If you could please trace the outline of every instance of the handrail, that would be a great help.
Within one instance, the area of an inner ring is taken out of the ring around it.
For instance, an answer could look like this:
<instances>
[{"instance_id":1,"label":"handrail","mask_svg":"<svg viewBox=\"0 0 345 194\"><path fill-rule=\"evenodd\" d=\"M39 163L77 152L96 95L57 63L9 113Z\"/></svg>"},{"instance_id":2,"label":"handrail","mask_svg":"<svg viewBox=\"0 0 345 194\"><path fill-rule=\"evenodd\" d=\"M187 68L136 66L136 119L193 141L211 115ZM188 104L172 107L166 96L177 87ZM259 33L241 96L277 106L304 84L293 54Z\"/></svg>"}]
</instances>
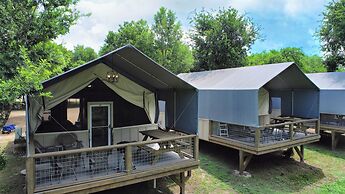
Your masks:
<instances>
[{"instance_id":1,"label":"handrail","mask_svg":"<svg viewBox=\"0 0 345 194\"><path fill-rule=\"evenodd\" d=\"M292 121L286 122L274 124L266 125L259 126L258 128L261 128L274 127L287 125L301 123L310 122L314 122L320 120L318 119L300 119L302 120Z\"/></svg>"},{"instance_id":2,"label":"handrail","mask_svg":"<svg viewBox=\"0 0 345 194\"><path fill-rule=\"evenodd\" d=\"M144 124L140 125L134 125L130 126L118 127L114 127L111 129L116 130L124 129L139 128L145 128L149 127L154 126L158 128L158 124Z\"/></svg>"},{"instance_id":3,"label":"handrail","mask_svg":"<svg viewBox=\"0 0 345 194\"><path fill-rule=\"evenodd\" d=\"M83 152L90 152L107 150L117 148L124 148L127 146L138 146L148 144L158 143L166 141L171 141L183 139L188 138L193 138L197 136L195 135L183 135L183 136L168 138L152 140L136 142L134 142L123 144L114 145L97 147L91 148L86 148L70 150L60 151L56 152L42 153L34 154L31 156L29 157L35 158L48 157L57 156L61 156L71 154L77 154Z\"/></svg>"}]
</instances>

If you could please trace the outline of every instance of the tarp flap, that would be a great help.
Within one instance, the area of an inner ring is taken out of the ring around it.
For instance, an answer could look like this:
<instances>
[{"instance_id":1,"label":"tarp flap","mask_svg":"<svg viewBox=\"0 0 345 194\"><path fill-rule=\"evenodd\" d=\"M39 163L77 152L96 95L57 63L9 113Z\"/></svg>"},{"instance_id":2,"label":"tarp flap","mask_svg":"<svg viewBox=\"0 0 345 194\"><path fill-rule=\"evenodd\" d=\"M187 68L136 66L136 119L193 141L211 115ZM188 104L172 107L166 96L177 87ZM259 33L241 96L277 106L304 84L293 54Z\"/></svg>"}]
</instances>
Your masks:
<instances>
[{"instance_id":1,"label":"tarp flap","mask_svg":"<svg viewBox=\"0 0 345 194\"><path fill-rule=\"evenodd\" d=\"M64 101L78 92L89 85L93 81L98 78L107 85L107 86L124 99L133 104L142 108L144 108L151 122L154 123L156 105L155 102L155 97L154 93L139 85L124 76L120 74L118 80L115 82L109 82L106 78L107 73L113 70L105 64L101 63L78 73L71 77L67 78L48 87L44 89L44 92L50 92L53 97L45 97L44 99L45 109L48 110L54 107ZM31 118L31 122L38 123L40 121L32 121L38 118L33 115L41 114L35 106L30 106L30 110L32 110L32 114ZM35 132L39 125L36 124L31 127L31 130Z\"/></svg>"},{"instance_id":2,"label":"tarp flap","mask_svg":"<svg viewBox=\"0 0 345 194\"><path fill-rule=\"evenodd\" d=\"M259 102L259 115L265 115L269 114L269 93L266 89L262 88L260 88L258 93L259 93L258 97L259 99L258 104Z\"/></svg>"}]
</instances>

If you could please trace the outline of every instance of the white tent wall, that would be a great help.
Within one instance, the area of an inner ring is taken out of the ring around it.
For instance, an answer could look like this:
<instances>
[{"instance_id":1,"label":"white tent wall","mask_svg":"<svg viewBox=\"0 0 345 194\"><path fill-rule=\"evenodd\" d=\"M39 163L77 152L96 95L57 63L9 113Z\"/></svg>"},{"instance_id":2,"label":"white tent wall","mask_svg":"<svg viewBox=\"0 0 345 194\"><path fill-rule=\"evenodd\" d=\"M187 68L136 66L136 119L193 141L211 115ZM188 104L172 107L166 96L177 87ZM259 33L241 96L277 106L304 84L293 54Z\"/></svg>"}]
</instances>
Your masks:
<instances>
[{"instance_id":1,"label":"white tent wall","mask_svg":"<svg viewBox=\"0 0 345 194\"><path fill-rule=\"evenodd\" d=\"M43 114L43 105L47 111L48 110L54 107L67 99L89 85L93 81L98 78L117 94L129 102L135 105L144 109L148 116L149 120L153 123L155 118L156 110L156 101L154 93L139 85L124 76L120 74L117 82L109 82L106 78L107 73L114 70L104 64L100 63L92 67L80 72L73 76L65 79L44 89L44 92L49 92L52 97L44 97L44 103L41 97L31 97L29 101L30 101L29 112L30 110L30 127L31 132L35 132L37 128L40 124L40 119Z\"/></svg>"}]
</instances>

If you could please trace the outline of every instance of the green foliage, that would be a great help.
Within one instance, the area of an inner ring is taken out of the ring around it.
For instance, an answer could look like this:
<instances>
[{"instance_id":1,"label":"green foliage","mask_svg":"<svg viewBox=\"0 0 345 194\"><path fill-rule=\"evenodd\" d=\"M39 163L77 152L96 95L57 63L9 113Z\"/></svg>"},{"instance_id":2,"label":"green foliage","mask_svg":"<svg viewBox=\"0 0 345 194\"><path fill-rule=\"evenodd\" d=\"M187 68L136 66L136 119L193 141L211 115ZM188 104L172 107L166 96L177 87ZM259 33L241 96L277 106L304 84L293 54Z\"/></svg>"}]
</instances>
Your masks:
<instances>
[{"instance_id":1,"label":"green foliage","mask_svg":"<svg viewBox=\"0 0 345 194\"><path fill-rule=\"evenodd\" d=\"M24 64L23 66L17 67L17 75L10 79L0 79L0 93L2 94L0 97L0 103L8 103L13 102L19 97L25 94L36 92L41 90L42 88L41 82L53 76L63 72L63 67L52 63L49 63L50 59L40 59L39 58L37 62L33 62L29 57L28 53L26 49L22 48L21 51L21 57ZM41 95L48 95L50 94L41 93Z\"/></svg>"},{"instance_id":2,"label":"green foliage","mask_svg":"<svg viewBox=\"0 0 345 194\"><path fill-rule=\"evenodd\" d=\"M288 62L295 62L305 73L320 72L325 72L326 68L323 63L322 58L316 55L309 56L304 53L300 48L288 47L289 48L285 48L278 50L271 50L268 52L265 51L261 53L255 54L253 54L247 57L247 66L258 65L275 63Z\"/></svg>"},{"instance_id":3,"label":"green foliage","mask_svg":"<svg viewBox=\"0 0 345 194\"><path fill-rule=\"evenodd\" d=\"M105 44L101 48L99 54L102 55L107 53L115 49L119 48L128 44L130 44L134 46L143 52L150 57L154 57L156 52L153 46L154 44L154 35L150 28L145 20L140 20L138 21L124 22L119 28L116 32L112 31L108 32L108 34L105 40Z\"/></svg>"},{"instance_id":4,"label":"green foliage","mask_svg":"<svg viewBox=\"0 0 345 194\"><path fill-rule=\"evenodd\" d=\"M39 43L54 39L61 35L68 33L70 26L74 24L76 20L80 17L80 13L74 8L78 0L47 0L43 1L31 0L20 1L14 0L9 0L0 2L0 21L1 25L0 32L1 36L0 37L0 75L9 78L13 77L16 73L17 67L24 64L20 57L20 48L23 47L30 50L32 47Z\"/></svg>"},{"instance_id":5,"label":"green foliage","mask_svg":"<svg viewBox=\"0 0 345 194\"><path fill-rule=\"evenodd\" d=\"M163 7L161 7L158 12L154 16L154 23L152 27L155 37L155 46L157 50L156 61L164 66L168 69L175 73L188 72L193 66L193 57L189 47L182 42L183 33L182 31L180 22L178 22L176 16L174 12Z\"/></svg>"},{"instance_id":6,"label":"green foliage","mask_svg":"<svg viewBox=\"0 0 345 194\"><path fill-rule=\"evenodd\" d=\"M240 15L236 9L229 8L227 9L222 9L215 13L206 11L204 10L198 13L197 12L192 20L194 29L191 34L191 38L194 44L195 53L194 54L196 62L195 70L208 70L244 66L247 53L251 46L258 37L258 28L253 24L251 20L243 15Z\"/></svg>"},{"instance_id":7,"label":"green foliage","mask_svg":"<svg viewBox=\"0 0 345 194\"><path fill-rule=\"evenodd\" d=\"M340 0L338 1L332 1L327 7L326 5L326 10L323 14L323 18L321 28L318 34L320 38L322 45L322 49L325 53L325 63L327 66L328 71L336 71L339 66L345 66L345 7L345 0Z\"/></svg>"},{"instance_id":8,"label":"green foliage","mask_svg":"<svg viewBox=\"0 0 345 194\"><path fill-rule=\"evenodd\" d=\"M81 65L94 59L98 57L97 53L90 47L85 47L82 45L78 45L74 47L74 49L72 59L73 67L75 67Z\"/></svg>"},{"instance_id":9,"label":"green foliage","mask_svg":"<svg viewBox=\"0 0 345 194\"><path fill-rule=\"evenodd\" d=\"M192 68L193 58L190 48L182 42L182 36L183 36L180 23L177 20L175 15L172 11L161 7L154 17L154 23L151 29L145 20L132 21L123 23L116 32L112 31L109 32L105 40L105 44L101 48L99 54L102 55L122 46L129 44L134 46L151 58L175 73L186 72Z\"/></svg>"}]
</instances>

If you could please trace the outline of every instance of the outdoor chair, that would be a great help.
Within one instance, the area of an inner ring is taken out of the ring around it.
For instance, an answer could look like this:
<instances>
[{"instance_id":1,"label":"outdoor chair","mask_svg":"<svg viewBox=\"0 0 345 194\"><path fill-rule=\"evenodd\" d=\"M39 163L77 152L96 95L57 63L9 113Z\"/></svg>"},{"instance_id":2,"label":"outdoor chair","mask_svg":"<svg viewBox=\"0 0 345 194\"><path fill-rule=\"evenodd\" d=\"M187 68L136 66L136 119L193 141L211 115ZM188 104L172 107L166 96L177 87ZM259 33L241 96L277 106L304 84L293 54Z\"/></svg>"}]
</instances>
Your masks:
<instances>
[{"instance_id":1,"label":"outdoor chair","mask_svg":"<svg viewBox=\"0 0 345 194\"><path fill-rule=\"evenodd\" d=\"M107 150L106 152L102 151L104 152L92 152L87 154L88 158L89 169L90 169L92 175L96 174L97 173L106 172L108 175L109 171L109 167L108 158L110 154Z\"/></svg>"},{"instance_id":2,"label":"outdoor chair","mask_svg":"<svg viewBox=\"0 0 345 194\"><path fill-rule=\"evenodd\" d=\"M51 152L60 151L58 146L44 146L40 144L37 140L34 140L35 152L38 153L42 153Z\"/></svg>"},{"instance_id":3,"label":"outdoor chair","mask_svg":"<svg viewBox=\"0 0 345 194\"><path fill-rule=\"evenodd\" d=\"M218 134L222 137L228 137L229 135L229 130L227 124L223 123L220 123L220 132L219 130L220 134Z\"/></svg>"},{"instance_id":4,"label":"outdoor chair","mask_svg":"<svg viewBox=\"0 0 345 194\"><path fill-rule=\"evenodd\" d=\"M66 134L61 134L57 136L56 140L56 144L60 146L62 146L63 150L67 150L80 149L84 147L82 141L78 140L77 135L74 133L64 133ZM77 159L73 161L78 164L81 162L82 162L83 166L83 168L85 168L85 164L84 157L83 159L81 152L79 155L78 153Z\"/></svg>"}]
</instances>

